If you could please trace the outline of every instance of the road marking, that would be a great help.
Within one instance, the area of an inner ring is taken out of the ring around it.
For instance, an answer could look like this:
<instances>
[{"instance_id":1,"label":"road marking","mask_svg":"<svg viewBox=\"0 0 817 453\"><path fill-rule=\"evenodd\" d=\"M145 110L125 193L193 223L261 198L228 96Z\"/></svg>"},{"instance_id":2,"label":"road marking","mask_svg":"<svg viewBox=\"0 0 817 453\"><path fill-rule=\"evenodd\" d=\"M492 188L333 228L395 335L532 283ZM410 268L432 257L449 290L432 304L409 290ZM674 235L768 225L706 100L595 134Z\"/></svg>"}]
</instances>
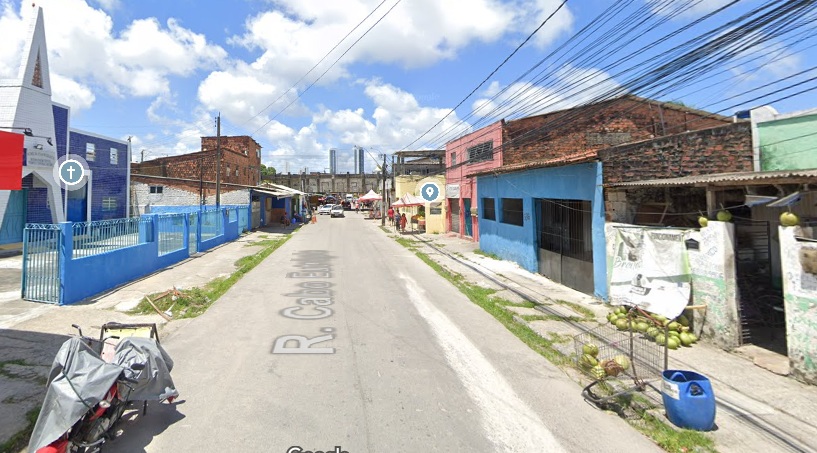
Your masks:
<instances>
[{"instance_id":1,"label":"road marking","mask_svg":"<svg viewBox=\"0 0 817 453\"><path fill-rule=\"evenodd\" d=\"M495 369L481 352L446 315L440 311L430 302L414 280L402 274L400 278L404 280L408 296L420 314L429 324L444 352L449 365L454 369L472 400L474 400L481 412L482 425L487 437L496 447L496 451L517 452L527 452L534 448L538 451L557 452L565 451L537 415L518 396L504 377Z\"/></svg>"}]
</instances>

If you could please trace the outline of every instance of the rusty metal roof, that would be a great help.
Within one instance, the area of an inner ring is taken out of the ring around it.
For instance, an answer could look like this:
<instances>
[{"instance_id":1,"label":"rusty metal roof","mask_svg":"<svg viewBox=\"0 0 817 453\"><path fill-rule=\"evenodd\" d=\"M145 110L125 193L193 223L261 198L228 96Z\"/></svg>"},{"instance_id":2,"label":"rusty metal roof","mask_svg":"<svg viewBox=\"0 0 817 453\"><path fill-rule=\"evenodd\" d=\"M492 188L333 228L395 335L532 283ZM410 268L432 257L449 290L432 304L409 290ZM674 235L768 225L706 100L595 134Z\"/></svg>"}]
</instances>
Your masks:
<instances>
[{"instance_id":1,"label":"rusty metal roof","mask_svg":"<svg viewBox=\"0 0 817 453\"><path fill-rule=\"evenodd\" d=\"M784 183L789 181L780 181L789 179L802 180L817 179L817 168L807 170L793 170L750 172L740 172L687 176L675 178L643 180L604 184L604 187L650 187L695 186L717 185L721 186L740 185L758 185L780 183ZM807 181L791 181L791 183L803 182Z\"/></svg>"}]
</instances>

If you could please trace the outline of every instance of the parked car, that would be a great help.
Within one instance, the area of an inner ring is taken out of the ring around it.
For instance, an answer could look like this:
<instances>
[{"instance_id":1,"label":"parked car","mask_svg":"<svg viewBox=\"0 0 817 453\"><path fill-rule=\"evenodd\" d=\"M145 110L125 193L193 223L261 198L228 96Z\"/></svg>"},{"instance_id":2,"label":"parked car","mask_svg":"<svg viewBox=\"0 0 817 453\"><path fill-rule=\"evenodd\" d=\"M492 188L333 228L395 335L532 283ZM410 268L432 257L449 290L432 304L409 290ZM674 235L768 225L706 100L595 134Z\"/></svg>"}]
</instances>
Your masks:
<instances>
[{"instance_id":1,"label":"parked car","mask_svg":"<svg viewBox=\"0 0 817 453\"><path fill-rule=\"evenodd\" d=\"M318 209L318 214L322 215L325 214L330 214L332 209L333 205L327 204L323 204L325 205L321 205Z\"/></svg>"},{"instance_id":2,"label":"parked car","mask_svg":"<svg viewBox=\"0 0 817 453\"><path fill-rule=\"evenodd\" d=\"M331 217L345 217L344 210L342 206L342 205L333 205L330 212Z\"/></svg>"}]
</instances>

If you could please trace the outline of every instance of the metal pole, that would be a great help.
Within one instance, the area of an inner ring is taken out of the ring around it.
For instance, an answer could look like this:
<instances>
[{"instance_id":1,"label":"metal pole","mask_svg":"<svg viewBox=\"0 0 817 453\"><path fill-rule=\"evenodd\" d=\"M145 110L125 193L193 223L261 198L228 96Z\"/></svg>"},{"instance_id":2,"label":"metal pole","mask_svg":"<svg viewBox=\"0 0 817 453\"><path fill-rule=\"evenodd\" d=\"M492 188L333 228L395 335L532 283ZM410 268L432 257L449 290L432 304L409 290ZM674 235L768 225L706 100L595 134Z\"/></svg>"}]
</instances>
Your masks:
<instances>
[{"instance_id":1,"label":"metal pole","mask_svg":"<svg viewBox=\"0 0 817 453\"><path fill-rule=\"evenodd\" d=\"M217 162L216 189L216 207L220 209L220 195L221 173L221 159L220 136L220 112L217 118Z\"/></svg>"},{"instance_id":2,"label":"metal pole","mask_svg":"<svg viewBox=\"0 0 817 453\"><path fill-rule=\"evenodd\" d=\"M386 189L386 155L384 152L383 156L382 177L383 180L382 185L383 188L381 200L381 226L385 226L385 214L386 216L385 204L387 200Z\"/></svg>"}]
</instances>

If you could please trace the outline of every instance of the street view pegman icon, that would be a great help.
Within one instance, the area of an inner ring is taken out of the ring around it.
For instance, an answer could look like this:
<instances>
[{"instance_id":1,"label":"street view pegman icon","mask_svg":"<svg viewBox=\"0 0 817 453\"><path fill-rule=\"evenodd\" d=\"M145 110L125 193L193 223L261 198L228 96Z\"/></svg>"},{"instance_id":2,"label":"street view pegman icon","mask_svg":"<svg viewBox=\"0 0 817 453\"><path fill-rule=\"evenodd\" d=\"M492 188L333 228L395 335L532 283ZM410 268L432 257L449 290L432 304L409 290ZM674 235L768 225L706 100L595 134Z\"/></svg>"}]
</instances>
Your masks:
<instances>
[{"instance_id":1,"label":"street view pegman icon","mask_svg":"<svg viewBox=\"0 0 817 453\"><path fill-rule=\"evenodd\" d=\"M440 194L440 190L438 186L434 183L429 182L423 185L421 189L421 195L424 200L431 202L435 201Z\"/></svg>"},{"instance_id":2,"label":"street view pegman icon","mask_svg":"<svg viewBox=\"0 0 817 453\"><path fill-rule=\"evenodd\" d=\"M59 166L59 176L61 181L65 184L70 186L77 184L83 180L84 174L84 168L77 160L66 160Z\"/></svg>"}]
</instances>

